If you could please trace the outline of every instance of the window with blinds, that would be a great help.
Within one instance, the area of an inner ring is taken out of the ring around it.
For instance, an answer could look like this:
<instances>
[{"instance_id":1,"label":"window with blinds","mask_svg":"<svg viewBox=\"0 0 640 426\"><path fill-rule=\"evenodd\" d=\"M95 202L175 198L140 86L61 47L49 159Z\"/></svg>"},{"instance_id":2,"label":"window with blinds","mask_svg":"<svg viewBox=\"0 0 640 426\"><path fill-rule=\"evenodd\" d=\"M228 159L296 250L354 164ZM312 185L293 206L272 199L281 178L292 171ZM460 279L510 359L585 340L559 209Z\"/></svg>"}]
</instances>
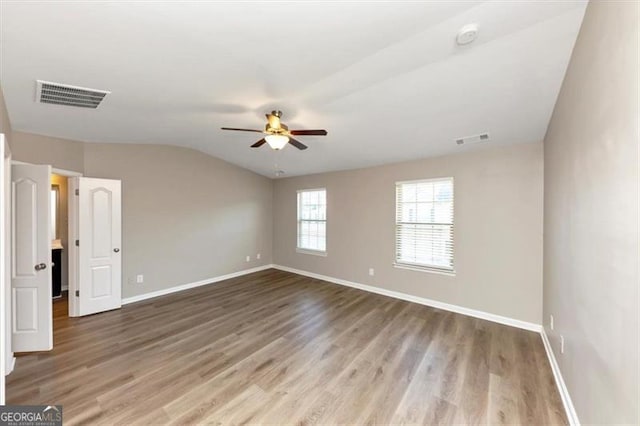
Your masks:
<instances>
[{"instance_id":1,"label":"window with blinds","mask_svg":"<svg viewBox=\"0 0 640 426\"><path fill-rule=\"evenodd\" d=\"M314 189L312 190L304 190L298 191L298 206L297 223L298 227L297 238L297 248L303 251L326 252L326 189Z\"/></svg>"},{"instance_id":2,"label":"window with blinds","mask_svg":"<svg viewBox=\"0 0 640 426\"><path fill-rule=\"evenodd\" d=\"M454 232L454 197L453 178L439 178L427 180L406 182L400 182L396 184L396 264L402 265L453 272Z\"/></svg>"}]
</instances>

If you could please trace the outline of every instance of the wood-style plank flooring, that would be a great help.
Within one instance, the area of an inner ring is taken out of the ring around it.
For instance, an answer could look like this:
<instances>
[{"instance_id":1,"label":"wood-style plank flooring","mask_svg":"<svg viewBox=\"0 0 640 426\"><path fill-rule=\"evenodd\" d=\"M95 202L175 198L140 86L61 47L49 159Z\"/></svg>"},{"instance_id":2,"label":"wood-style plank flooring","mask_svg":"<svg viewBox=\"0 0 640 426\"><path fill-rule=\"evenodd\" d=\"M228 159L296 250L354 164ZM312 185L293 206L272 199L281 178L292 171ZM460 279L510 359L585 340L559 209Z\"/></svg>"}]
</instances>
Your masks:
<instances>
[{"instance_id":1,"label":"wood-style plank flooring","mask_svg":"<svg viewBox=\"0 0 640 426\"><path fill-rule=\"evenodd\" d=\"M62 404L65 424L481 424L567 424L541 340L538 334L275 270L269 270L126 306L119 310L81 318L67 318L65 300L54 303L54 351L18 356L15 370L7 379L8 404Z\"/></svg>"}]
</instances>

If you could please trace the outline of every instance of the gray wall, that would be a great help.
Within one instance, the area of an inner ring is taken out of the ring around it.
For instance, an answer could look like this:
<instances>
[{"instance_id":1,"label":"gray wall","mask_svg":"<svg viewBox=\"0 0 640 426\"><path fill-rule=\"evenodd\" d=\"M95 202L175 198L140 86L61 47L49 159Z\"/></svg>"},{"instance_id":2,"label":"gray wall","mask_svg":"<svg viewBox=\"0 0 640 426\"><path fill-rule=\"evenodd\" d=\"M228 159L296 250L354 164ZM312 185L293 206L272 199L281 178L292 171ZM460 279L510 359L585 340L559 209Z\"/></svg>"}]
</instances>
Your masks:
<instances>
[{"instance_id":1,"label":"gray wall","mask_svg":"<svg viewBox=\"0 0 640 426\"><path fill-rule=\"evenodd\" d=\"M272 180L194 150L159 145L99 144L77 142L24 133L14 132L13 147L14 160L51 165L58 168L82 172L89 177L122 179L123 204L123 298L143 294L271 263L272 235ZM144 274L144 284L135 284L136 274ZM251 262L245 262L245 256L251 256ZM261 253L261 260L256 260L256 253Z\"/></svg>"},{"instance_id":2,"label":"gray wall","mask_svg":"<svg viewBox=\"0 0 640 426\"><path fill-rule=\"evenodd\" d=\"M491 148L473 152L363 169L282 179L275 181L274 200L274 262L281 265L435 300L539 324L542 311L542 221L543 155L541 142L497 148ZM394 268L395 181L400 181L453 175L455 182L455 278L440 274ZM296 191L300 189L327 187L327 257L296 253ZM375 277L368 276L368 268L375 268Z\"/></svg>"},{"instance_id":3,"label":"gray wall","mask_svg":"<svg viewBox=\"0 0 640 426\"><path fill-rule=\"evenodd\" d=\"M638 16L638 2L602 2L589 3L565 79L545 139L545 163L544 324L578 415L583 424L638 423L638 309L638 218ZM565 337L565 353L560 355L559 336ZM549 328L549 314L554 315L555 331Z\"/></svg>"}]
</instances>

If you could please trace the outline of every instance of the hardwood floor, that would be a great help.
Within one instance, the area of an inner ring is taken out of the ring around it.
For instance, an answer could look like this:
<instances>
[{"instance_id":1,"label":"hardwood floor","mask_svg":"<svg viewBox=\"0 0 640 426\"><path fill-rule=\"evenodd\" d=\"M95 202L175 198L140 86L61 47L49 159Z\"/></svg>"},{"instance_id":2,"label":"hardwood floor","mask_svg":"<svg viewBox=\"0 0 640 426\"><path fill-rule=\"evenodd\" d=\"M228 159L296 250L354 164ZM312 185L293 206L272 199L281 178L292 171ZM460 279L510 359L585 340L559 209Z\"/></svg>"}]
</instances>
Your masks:
<instances>
[{"instance_id":1,"label":"hardwood floor","mask_svg":"<svg viewBox=\"0 0 640 426\"><path fill-rule=\"evenodd\" d=\"M269 270L126 306L119 310L81 318L67 318L65 301L54 302L54 351L19 356L14 372L7 379L8 404L62 404L65 424L183 424L205 423L226 424L332 424L336 423L359 424L567 424L566 418L540 338L538 334L275 270Z\"/></svg>"}]
</instances>

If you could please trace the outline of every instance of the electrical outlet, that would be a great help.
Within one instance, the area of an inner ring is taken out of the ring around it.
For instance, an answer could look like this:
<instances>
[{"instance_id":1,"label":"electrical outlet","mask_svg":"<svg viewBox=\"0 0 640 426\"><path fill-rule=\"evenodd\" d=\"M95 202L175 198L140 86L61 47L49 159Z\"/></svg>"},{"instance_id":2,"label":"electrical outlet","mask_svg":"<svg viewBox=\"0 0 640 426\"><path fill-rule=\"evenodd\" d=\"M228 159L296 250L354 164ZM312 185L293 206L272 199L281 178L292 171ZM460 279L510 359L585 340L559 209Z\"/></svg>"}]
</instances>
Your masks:
<instances>
[{"instance_id":1,"label":"electrical outlet","mask_svg":"<svg viewBox=\"0 0 640 426\"><path fill-rule=\"evenodd\" d=\"M553 315L550 315L550 329L553 330L554 330L554 319Z\"/></svg>"},{"instance_id":2,"label":"electrical outlet","mask_svg":"<svg viewBox=\"0 0 640 426\"><path fill-rule=\"evenodd\" d=\"M259 260L261 259L261 255L259 252L256 256L256 259Z\"/></svg>"},{"instance_id":3,"label":"electrical outlet","mask_svg":"<svg viewBox=\"0 0 640 426\"><path fill-rule=\"evenodd\" d=\"M565 344L564 342L564 338L561 334L560 339L560 350L561 354L564 354L564 348Z\"/></svg>"},{"instance_id":4,"label":"electrical outlet","mask_svg":"<svg viewBox=\"0 0 640 426\"><path fill-rule=\"evenodd\" d=\"M246 262L250 262L251 259L250 256L246 256Z\"/></svg>"},{"instance_id":5,"label":"electrical outlet","mask_svg":"<svg viewBox=\"0 0 640 426\"><path fill-rule=\"evenodd\" d=\"M369 268L369 274L370 276L374 276L375 275L375 271L374 268Z\"/></svg>"},{"instance_id":6,"label":"electrical outlet","mask_svg":"<svg viewBox=\"0 0 640 426\"><path fill-rule=\"evenodd\" d=\"M136 283L141 284L144 282L144 276L141 274L140 274L136 276Z\"/></svg>"}]
</instances>

